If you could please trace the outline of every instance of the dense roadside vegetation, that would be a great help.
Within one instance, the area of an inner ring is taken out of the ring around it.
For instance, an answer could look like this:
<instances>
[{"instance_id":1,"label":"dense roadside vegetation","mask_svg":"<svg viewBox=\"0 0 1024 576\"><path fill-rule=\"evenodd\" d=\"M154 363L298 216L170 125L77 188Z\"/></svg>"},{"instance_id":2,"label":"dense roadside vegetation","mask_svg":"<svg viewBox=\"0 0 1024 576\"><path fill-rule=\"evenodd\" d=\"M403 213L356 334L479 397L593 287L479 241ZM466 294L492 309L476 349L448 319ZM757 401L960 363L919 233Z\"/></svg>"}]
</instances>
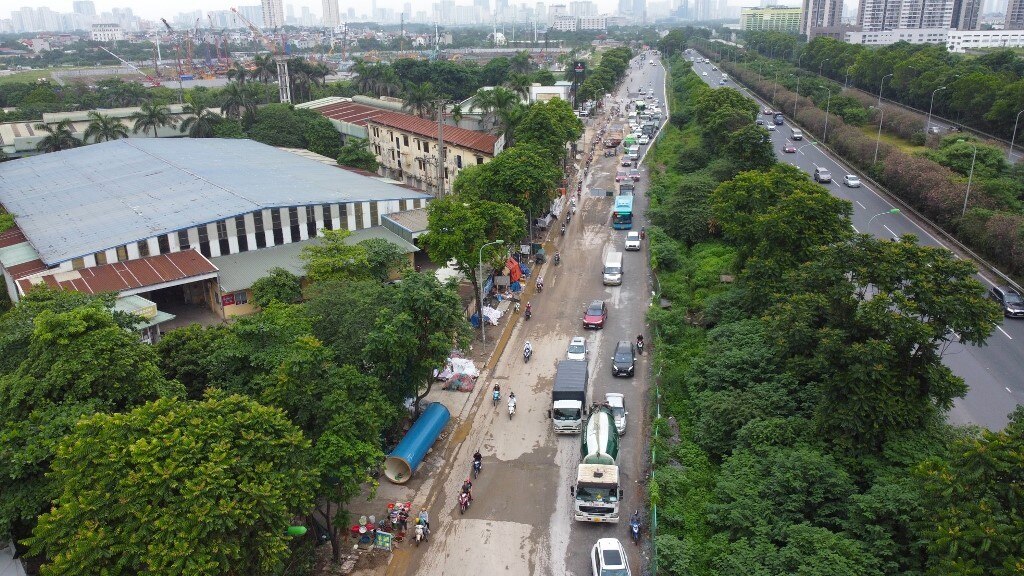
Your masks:
<instances>
[{"instance_id":1,"label":"dense roadside vegetation","mask_svg":"<svg viewBox=\"0 0 1024 576\"><path fill-rule=\"evenodd\" d=\"M886 188L1007 273L1020 276L1024 270L1024 164L1010 165L1000 148L987 145L966 134L924 136L924 124L917 116L890 105L882 113L875 107L876 99L855 91L843 90L842 85L799 70L787 63L759 58L746 60L741 56L737 62L719 62L723 69L789 116L796 110L796 122L823 141L847 161L869 175ZM880 121L887 132L902 140L928 146L914 148L887 141L878 141L876 131ZM711 57L723 57L712 42ZM801 81L799 95L795 92L798 75ZM969 197L967 193L968 179L971 183ZM826 134L826 109L829 113Z\"/></svg>"},{"instance_id":2,"label":"dense roadside vegetation","mask_svg":"<svg viewBox=\"0 0 1024 576\"><path fill-rule=\"evenodd\" d=\"M972 276L973 266L939 250L919 246L911 236L890 243L852 233L849 207L795 169L755 153L753 161L740 156L768 133L753 125L756 109L732 89L709 89L680 57L671 62L672 121L652 152L651 255L667 307L650 313L657 330L655 349L662 401L650 498L658 507L657 563L661 575L802 575L1018 574L1024 554L1021 542L1021 448L1024 443L1024 411L1018 409L1006 430L991 432L951 427L943 419L954 398L964 395L966 385L940 362L953 331L965 342L984 342L1000 316ZM750 129L747 147L733 142Z\"/></svg>"}]
</instances>

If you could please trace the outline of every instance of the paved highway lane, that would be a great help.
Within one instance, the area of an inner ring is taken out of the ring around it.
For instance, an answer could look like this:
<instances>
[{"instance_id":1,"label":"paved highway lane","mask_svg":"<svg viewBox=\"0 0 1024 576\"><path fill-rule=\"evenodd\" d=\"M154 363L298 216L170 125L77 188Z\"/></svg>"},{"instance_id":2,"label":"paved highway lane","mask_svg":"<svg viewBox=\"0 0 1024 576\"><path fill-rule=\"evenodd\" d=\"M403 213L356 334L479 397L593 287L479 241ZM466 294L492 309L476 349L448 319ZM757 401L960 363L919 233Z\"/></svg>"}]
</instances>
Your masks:
<instances>
[{"instance_id":1,"label":"paved highway lane","mask_svg":"<svg viewBox=\"0 0 1024 576\"><path fill-rule=\"evenodd\" d=\"M957 401L949 417L955 423L980 425L999 430L1007 423L1007 415L1018 404L1024 402L1024 379L1021 369L1024 364L1024 322L1005 318L983 346L968 346L957 343L950 345L943 353L944 360L953 372L965 379L969 386L968 396ZM773 147L780 162L787 162L812 175L816 167L825 167L832 173L833 181L825 186L836 196L850 201L853 205L852 223L856 231L884 238L897 238L904 234L915 234L923 245L948 247L944 241L934 236L903 214L883 214L895 206L866 183L858 188L849 188L842 183L844 175L853 173L846 165L819 147L815 139L809 135L798 141L791 140L790 110L782 110L787 122L771 132ZM730 77L724 86L720 84L723 72L712 69L717 65L694 62L693 66L697 74L713 88L730 87L739 91L757 102L761 110L770 105L745 88L736 85ZM997 283L995 279L979 273L978 278L987 289ZM793 144L797 149L796 153L783 153L786 144ZM760 114L767 124L771 124L771 117Z\"/></svg>"}]
</instances>

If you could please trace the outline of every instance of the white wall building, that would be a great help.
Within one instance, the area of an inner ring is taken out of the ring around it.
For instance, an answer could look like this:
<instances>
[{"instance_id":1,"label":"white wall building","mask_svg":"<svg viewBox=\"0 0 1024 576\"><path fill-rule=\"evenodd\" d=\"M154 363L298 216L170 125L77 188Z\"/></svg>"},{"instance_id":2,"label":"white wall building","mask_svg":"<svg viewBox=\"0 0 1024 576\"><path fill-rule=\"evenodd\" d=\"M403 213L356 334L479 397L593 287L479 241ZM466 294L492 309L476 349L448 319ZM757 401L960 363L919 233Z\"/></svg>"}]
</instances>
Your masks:
<instances>
[{"instance_id":1,"label":"white wall building","mask_svg":"<svg viewBox=\"0 0 1024 576\"><path fill-rule=\"evenodd\" d=\"M551 27L560 31L577 31L577 19L574 17L565 15L554 16Z\"/></svg>"},{"instance_id":2,"label":"white wall building","mask_svg":"<svg viewBox=\"0 0 1024 576\"><path fill-rule=\"evenodd\" d=\"M1024 47L1024 30L959 30L948 28L919 28L915 29L901 29L878 31L847 32L845 37L847 43L874 46L883 46L903 41L913 44L945 44L949 52L963 53L969 50L983 48L1013 48Z\"/></svg>"},{"instance_id":3,"label":"white wall building","mask_svg":"<svg viewBox=\"0 0 1024 576\"><path fill-rule=\"evenodd\" d=\"M263 23L265 28L272 29L283 27L285 23L283 4L282 0L262 0L262 7Z\"/></svg>"},{"instance_id":4,"label":"white wall building","mask_svg":"<svg viewBox=\"0 0 1024 576\"><path fill-rule=\"evenodd\" d=\"M119 24L101 24L92 24L91 39L94 41L106 42L111 41L125 40L125 35L123 30Z\"/></svg>"},{"instance_id":5,"label":"white wall building","mask_svg":"<svg viewBox=\"0 0 1024 576\"><path fill-rule=\"evenodd\" d=\"M608 19L604 16L593 16L591 17L580 17L578 21L577 30L607 30Z\"/></svg>"}]
</instances>

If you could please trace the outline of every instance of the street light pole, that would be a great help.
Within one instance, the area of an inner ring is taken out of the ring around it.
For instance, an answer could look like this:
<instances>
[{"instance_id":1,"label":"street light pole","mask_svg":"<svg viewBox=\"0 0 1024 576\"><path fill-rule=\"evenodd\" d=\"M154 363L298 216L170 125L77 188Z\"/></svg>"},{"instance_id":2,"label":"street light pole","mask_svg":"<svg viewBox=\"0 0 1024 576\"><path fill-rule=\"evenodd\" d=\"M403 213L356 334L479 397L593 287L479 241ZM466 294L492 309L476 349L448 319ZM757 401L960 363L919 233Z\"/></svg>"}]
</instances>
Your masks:
<instances>
[{"instance_id":1,"label":"street light pole","mask_svg":"<svg viewBox=\"0 0 1024 576\"><path fill-rule=\"evenodd\" d=\"M946 86L941 86L933 91L931 95L927 123L926 122L925 134L927 140L927 135L930 128L930 119L932 115L932 109L934 101L935 94L939 91L943 90L947 88Z\"/></svg>"},{"instance_id":2,"label":"street light pole","mask_svg":"<svg viewBox=\"0 0 1024 576\"><path fill-rule=\"evenodd\" d=\"M484 248L490 245L499 245L504 243L504 240L499 239L492 242L486 243L480 247L478 264L479 264L480 296L480 311L481 333L483 343L486 343L485 326L486 321L483 315L484 289L484 283L482 261L482 252Z\"/></svg>"},{"instance_id":3,"label":"street light pole","mask_svg":"<svg viewBox=\"0 0 1024 576\"><path fill-rule=\"evenodd\" d=\"M778 80L779 72L781 71L776 71L775 76L775 80L773 89L772 100L772 104L774 107L775 102L776 94L778 86Z\"/></svg>"},{"instance_id":4,"label":"street light pole","mask_svg":"<svg viewBox=\"0 0 1024 576\"><path fill-rule=\"evenodd\" d=\"M852 65L848 66L846 71L844 83L844 88L848 88L848 83L850 71L853 65L851 64Z\"/></svg>"},{"instance_id":5,"label":"street light pole","mask_svg":"<svg viewBox=\"0 0 1024 576\"><path fill-rule=\"evenodd\" d=\"M1014 148L1015 138L1020 117L1023 112L1024 114L1024 109L1023 109L1017 113L1016 117L1013 131L1011 139L1010 154L1010 160L1013 164L1013 158L1014 154L1013 150Z\"/></svg>"},{"instance_id":6,"label":"street light pole","mask_svg":"<svg viewBox=\"0 0 1024 576\"><path fill-rule=\"evenodd\" d=\"M823 60L822 61L819 65L819 76L823 75L822 74L822 70L823 66L824 63L829 61L831 59L827 58Z\"/></svg>"},{"instance_id":7,"label":"street light pole","mask_svg":"<svg viewBox=\"0 0 1024 576\"><path fill-rule=\"evenodd\" d=\"M877 106L881 109L881 103L882 93L884 86L884 82L886 78L894 77L894 73L890 73L882 77L880 84L878 100Z\"/></svg>"},{"instance_id":8,"label":"street light pole","mask_svg":"<svg viewBox=\"0 0 1024 576\"><path fill-rule=\"evenodd\" d=\"M880 114L880 118L879 123L878 132L876 136L876 144L874 154L873 164L877 163L877 159L879 146L880 134L881 133L884 116L884 108L879 107Z\"/></svg>"},{"instance_id":9,"label":"street light pole","mask_svg":"<svg viewBox=\"0 0 1024 576\"><path fill-rule=\"evenodd\" d=\"M969 197L976 157L978 149L976 144L972 142L968 142L974 147L974 151L972 157L972 161L969 173L969 177L961 216L961 220L964 218ZM961 140L962 143L966 141Z\"/></svg>"},{"instance_id":10,"label":"street light pole","mask_svg":"<svg viewBox=\"0 0 1024 576\"><path fill-rule=\"evenodd\" d=\"M822 140L824 144L827 143L827 133L829 113L830 107L831 89L823 86L818 86L827 90L828 94L827 99L826 114Z\"/></svg>"}]
</instances>

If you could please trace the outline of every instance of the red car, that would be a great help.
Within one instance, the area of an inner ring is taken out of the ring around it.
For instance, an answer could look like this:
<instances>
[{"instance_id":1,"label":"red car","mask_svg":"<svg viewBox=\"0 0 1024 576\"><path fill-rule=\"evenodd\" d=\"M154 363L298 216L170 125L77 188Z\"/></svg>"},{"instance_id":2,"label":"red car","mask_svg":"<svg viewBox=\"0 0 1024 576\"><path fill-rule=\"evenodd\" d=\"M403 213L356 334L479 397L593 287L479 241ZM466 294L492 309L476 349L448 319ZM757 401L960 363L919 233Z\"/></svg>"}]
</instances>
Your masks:
<instances>
[{"instance_id":1,"label":"red car","mask_svg":"<svg viewBox=\"0 0 1024 576\"><path fill-rule=\"evenodd\" d=\"M628 177L626 171L622 170L618 170L616 174L615 180L616 182L620 182Z\"/></svg>"},{"instance_id":2,"label":"red car","mask_svg":"<svg viewBox=\"0 0 1024 576\"><path fill-rule=\"evenodd\" d=\"M607 308L605 302L600 300L594 300L588 307L583 318L583 324L584 328L602 329L607 318Z\"/></svg>"},{"instance_id":3,"label":"red car","mask_svg":"<svg viewBox=\"0 0 1024 576\"><path fill-rule=\"evenodd\" d=\"M797 148L792 144L786 144L782 150L786 153L795 153L797 152Z\"/></svg>"}]
</instances>

